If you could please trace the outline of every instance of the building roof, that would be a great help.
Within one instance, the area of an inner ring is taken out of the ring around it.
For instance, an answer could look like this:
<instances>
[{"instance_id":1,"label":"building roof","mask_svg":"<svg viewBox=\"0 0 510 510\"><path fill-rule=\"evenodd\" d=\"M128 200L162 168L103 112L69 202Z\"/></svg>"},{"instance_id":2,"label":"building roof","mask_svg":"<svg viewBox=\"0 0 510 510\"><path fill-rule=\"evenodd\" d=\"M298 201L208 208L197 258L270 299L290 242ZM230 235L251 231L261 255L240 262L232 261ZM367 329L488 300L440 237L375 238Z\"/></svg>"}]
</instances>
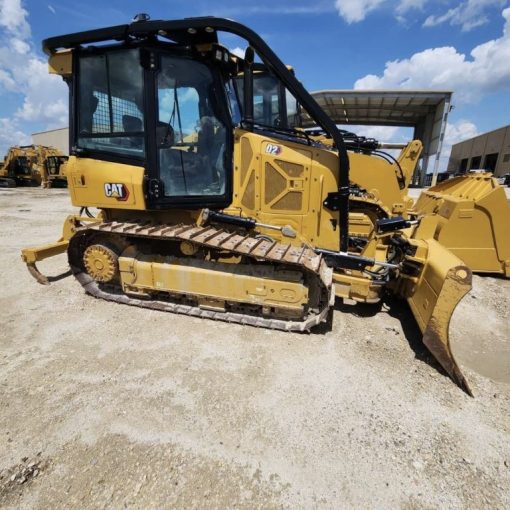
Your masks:
<instances>
[{"instance_id":1,"label":"building roof","mask_svg":"<svg viewBox=\"0 0 510 510\"><path fill-rule=\"evenodd\" d=\"M414 139L420 139L424 146L423 157L428 160L428 157L439 152L441 147L440 143L446 124L452 92L440 90L322 90L311 93L313 97L326 112L337 124L346 125L369 125L414 127ZM305 128L312 125L311 119L305 120Z\"/></svg>"},{"instance_id":2,"label":"building roof","mask_svg":"<svg viewBox=\"0 0 510 510\"><path fill-rule=\"evenodd\" d=\"M421 90L417 91L391 90L375 90L371 91L349 90L324 90L311 93L314 98L338 124L386 125L391 126L406 126L415 127L428 115L434 114L444 107L444 101L451 98L452 92L448 91L429 91Z\"/></svg>"},{"instance_id":3,"label":"building roof","mask_svg":"<svg viewBox=\"0 0 510 510\"><path fill-rule=\"evenodd\" d=\"M41 134L52 133L54 132L66 130L66 131L70 128L66 127L60 127L62 128L57 128L49 129L44 131L36 132L32 133L32 136Z\"/></svg>"}]
</instances>

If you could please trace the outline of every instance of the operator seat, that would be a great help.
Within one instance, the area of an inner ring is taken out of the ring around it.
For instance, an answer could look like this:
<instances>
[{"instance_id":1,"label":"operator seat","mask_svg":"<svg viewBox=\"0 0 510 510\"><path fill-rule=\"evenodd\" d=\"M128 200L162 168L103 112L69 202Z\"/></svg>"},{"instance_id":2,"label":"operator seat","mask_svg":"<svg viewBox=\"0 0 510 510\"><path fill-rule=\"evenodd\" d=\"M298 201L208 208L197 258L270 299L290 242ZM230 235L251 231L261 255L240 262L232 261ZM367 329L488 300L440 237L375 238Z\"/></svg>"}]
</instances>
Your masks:
<instances>
[{"instance_id":1,"label":"operator seat","mask_svg":"<svg viewBox=\"0 0 510 510\"><path fill-rule=\"evenodd\" d=\"M205 116L200 119L201 128L198 135L198 153L201 157L203 168L203 176L206 186L216 185L220 184L222 186L224 182L224 174L225 172L223 159L225 148L225 131L223 126L214 127L214 121L212 117Z\"/></svg>"},{"instance_id":2,"label":"operator seat","mask_svg":"<svg viewBox=\"0 0 510 510\"><path fill-rule=\"evenodd\" d=\"M126 114L122 116L123 131L129 134L139 133L143 133L143 123L141 119L137 117L130 115ZM143 149L143 139L139 136L132 136L128 138L129 146L133 148L139 149Z\"/></svg>"},{"instance_id":3,"label":"operator seat","mask_svg":"<svg viewBox=\"0 0 510 510\"><path fill-rule=\"evenodd\" d=\"M94 132L94 116L98 108L99 100L95 95L91 94L88 98L84 98L81 106L80 113L80 133L87 133L89 134Z\"/></svg>"}]
</instances>

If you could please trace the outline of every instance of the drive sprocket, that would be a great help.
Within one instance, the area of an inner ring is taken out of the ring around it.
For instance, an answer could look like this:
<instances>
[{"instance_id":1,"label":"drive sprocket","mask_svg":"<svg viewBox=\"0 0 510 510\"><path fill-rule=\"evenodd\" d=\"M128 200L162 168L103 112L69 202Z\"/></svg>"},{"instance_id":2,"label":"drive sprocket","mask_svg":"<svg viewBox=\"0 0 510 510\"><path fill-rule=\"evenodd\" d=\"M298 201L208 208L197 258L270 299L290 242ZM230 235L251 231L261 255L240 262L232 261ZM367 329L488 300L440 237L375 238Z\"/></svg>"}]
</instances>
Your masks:
<instances>
[{"instance_id":1,"label":"drive sprocket","mask_svg":"<svg viewBox=\"0 0 510 510\"><path fill-rule=\"evenodd\" d=\"M87 273L97 282L106 283L110 282L118 275L118 255L113 250L106 246L101 244L92 244L85 249L83 256L83 263Z\"/></svg>"}]
</instances>

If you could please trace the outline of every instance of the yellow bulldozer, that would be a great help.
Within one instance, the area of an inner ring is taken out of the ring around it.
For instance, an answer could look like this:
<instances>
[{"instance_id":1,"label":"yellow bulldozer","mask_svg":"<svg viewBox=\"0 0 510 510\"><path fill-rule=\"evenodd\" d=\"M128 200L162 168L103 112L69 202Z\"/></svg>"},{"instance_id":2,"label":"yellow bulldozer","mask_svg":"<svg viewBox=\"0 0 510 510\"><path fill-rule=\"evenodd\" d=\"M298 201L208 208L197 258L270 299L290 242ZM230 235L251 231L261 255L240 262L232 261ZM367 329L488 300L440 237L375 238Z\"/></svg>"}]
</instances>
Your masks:
<instances>
[{"instance_id":1,"label":"yellow bulldozer","mask_svg":"<svg viewBox=\"0 0 510 510\"><path fill-rule=\"evenodd\" d=\"M48 147L40 145L29 145L25 146L14 146L9 148L4 158L3 163L0 163L0 187L33 186L41 186L46 188L53 187L62 187L66 186L67 182L64 169L68 158L59 150L53 147Z\"/></svg>"},{"instance_id":2,"label":"yellow bulldozer","mask_svg":"<svg viewBox=\"0 0 510 510\"><path fill-rule=\"evenodd\" d=\"M408 301L423 335L423 341L453 379L470 394L469 386L454 358L448 336L449 321L455 307L471 287L471 271L463 260L441 243L438 212L414 205L403 191L422 146L413 141L403 150L398 168L354 147L259 35L235 21L210 17L151 22L146 15L139 15L129 24L49 38L42 45L49 58L50 72L61 75L69 85L71 97L70 126L73 149L66 168L72 204L82 209L80 214L67 217L60 241L21 251L30 273L42 284L49 281L35 266L40 261L66 251L73 275L89 294L109 301L199 317L287 331L308 331L331 319L335 299L347 298L369 303L378 302L386 291ZM244 59L232 54L217 39L224 32L244 38L247 47ZM280 84L277 95L259 92L256 76L260 65ZM303 111L321 129L328 144L300 128L299 118ZM95 218L87 209L100 209Z\"/></svg>"}]
</instances>

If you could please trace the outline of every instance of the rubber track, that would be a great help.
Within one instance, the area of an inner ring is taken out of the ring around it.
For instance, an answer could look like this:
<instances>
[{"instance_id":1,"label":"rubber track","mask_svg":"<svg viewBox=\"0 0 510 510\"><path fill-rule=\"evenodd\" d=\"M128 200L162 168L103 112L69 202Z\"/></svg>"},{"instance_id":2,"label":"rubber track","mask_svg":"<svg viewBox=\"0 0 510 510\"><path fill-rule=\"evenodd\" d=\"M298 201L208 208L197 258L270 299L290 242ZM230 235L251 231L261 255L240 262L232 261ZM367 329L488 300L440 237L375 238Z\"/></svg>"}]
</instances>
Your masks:
<instances>
[{"instance_id":1,"label":"rubber track","mask_svg":"<svg viewBox=\"0 0 510 510\"><path fill-rule=\"evenodd\" d=\"M201 227L189 224L180 224L174 225L133 222L114 222L91 224L79 229L71 241L77 238L81 232L94 231L111 234L118 234L132 238L175 241L188 241L199 246L233 253L277 264L283 263L299 268L315 278L320 291L320 301L322 308L317 312L301 321L276 319L235 312L226 312L207 310L196 306L160 300L147 300L134 298L118 291L114 286L110 286L113 292L106 292L107 285L102 287L70 260L71 267L76 278L88 293L98 298L130 305L234 323L287 331L307 331L325 321L330 307L334 301L334 292L332 286L332 269L327 266L321 255L306 247L297 247L287 244L269 241L265 239L228 231L210 226Z\"/></svg>"}]
</instances>

